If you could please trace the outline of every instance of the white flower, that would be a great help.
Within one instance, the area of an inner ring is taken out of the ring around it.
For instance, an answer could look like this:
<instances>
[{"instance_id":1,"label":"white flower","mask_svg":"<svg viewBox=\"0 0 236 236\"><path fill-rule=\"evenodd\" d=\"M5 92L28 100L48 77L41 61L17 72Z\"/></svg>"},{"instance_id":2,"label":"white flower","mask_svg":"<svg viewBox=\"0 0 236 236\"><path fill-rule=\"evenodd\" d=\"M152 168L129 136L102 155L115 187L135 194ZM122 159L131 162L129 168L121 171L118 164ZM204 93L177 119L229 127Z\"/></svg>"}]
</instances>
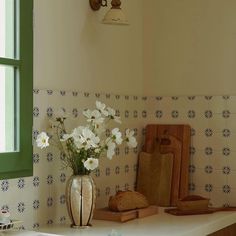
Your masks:
<instances>
[{"instance_id":1,"label":"white flower","mask_svg":"<svg viewBox=\"0 0 236 236\"><path fill-rule=\"evenodd\" d=\"M100 102L101 101L96 101L96 106L99 111L105 116L108 116L108 112L109 111L105 110L106 106L105 104Z\"/></svg>"},{"instance_id":2,"label":"white flower","mask_svg":"<svg viewBox=\"0 0 236 236\"><path fill-rule=\"evenodd\" d=\"M88 170L93 170L97 168L99 164L99 163L98 159L94 158L88 158L84 163L84 167Z\"/></svg>"},{"instance_id":3,"label":"white flower","mask_svg":"<svg viewBox=\"0 0 236 236\"><path fill-rule=\"evenodd\" d=\"M110 158L110 161L115 153L115 147L116 147L115 143L110 140L109 142L108 140L107 147L107 156L109 160Z\"/></svg>"},{"instance_id":4,"label":"white flower","mask_svg":"<svg viewBox=\"0 0 236 236\"><path fill-rule=\"evenodd\" d=\"M42 149L47 147L48 145L49 147L48 139L49 141L49 138L47 134L45 133L47 132L41 132L37 137L36 142L38 147L40 147Z\"/></svg>"},{"instance_id":5,"label":"white flower","mask_svg":"<svg viewBox=\"0 0 236 236\"><path fill-rule=\"evenodd\" d=\"M87 121L88 122L93 122L95 124L100 124L104 122L104 118L102 117L100 112L97 110L90 111L92 110L88 109L86 109L88 110L83 111L83 115L88 118Z\"/></svg>"},{"instance_id":6,"label":"white flower","mask_svg":"<svg viewBox=\"0 0 236 236\"><path fill-rule=\"evenodd\" d=\"M129 129L127 129L126 132L125 137L126 135L125 141L126 141L128 146L132 148L135 148L137 146L137 142L135 137L134 136L134 131Z\"/></svg>"},{"instance_id":7,"label":"white flower","mask_svg":"<svg viewBox=\"0 0 236 236\"><path fill-rule=\"evenodd\" d=\"M82 129L81 139L83 146L84 144L85 150L88 150L90 148L97 148L98 146L99 141L100 143L100 138L93 133L88 127L84 127L84 129Z\"/></svg>"},{"instance_id":8,"label":"white flower","mask_svg":"<svg viewBox=\"0 0 236 236\"><path fill-rule=\"evenodd\" d=\"M123 142L121 135L122 137L122 135L118 128L114 128L111 133L112 133L112 138L118 145L122 143L122 140Z\"/></svg>"},{"instance_id":9,"label":"white flower","mask_svg":"<svg viewBox=\"0 0 236 236\"><path fill-rule=\"evenodd\" d=\"M120 117L115 115L116 112L115 111L113 108L107 107L108 115L109 117L110 115L110 118L115 120L117 123L121 123Z\"/></svg>"}]
</instances>

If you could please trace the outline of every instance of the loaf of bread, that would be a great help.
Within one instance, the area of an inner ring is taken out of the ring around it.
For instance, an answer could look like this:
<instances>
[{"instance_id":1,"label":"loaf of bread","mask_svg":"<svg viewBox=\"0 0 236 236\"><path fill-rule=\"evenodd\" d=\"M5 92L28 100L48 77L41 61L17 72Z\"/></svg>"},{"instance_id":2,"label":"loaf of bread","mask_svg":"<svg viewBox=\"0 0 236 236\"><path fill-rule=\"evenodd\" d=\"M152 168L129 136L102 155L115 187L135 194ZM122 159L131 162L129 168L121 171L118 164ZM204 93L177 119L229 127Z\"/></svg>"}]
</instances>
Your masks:
<instances>
[{"instance_id":1,"label":"loaf of bread","mask_svg":"<svg viewBox=\"0 0 236 236\"><path fill-rule=\"evenodd\" d=\"M148 207L149 205L148 201L144 195L138 192L134 191L118 191L115 196L111 196L109 200L108 206L111 211L121 212L124 211L138 209Z\"/></svg>"}]
</instances>

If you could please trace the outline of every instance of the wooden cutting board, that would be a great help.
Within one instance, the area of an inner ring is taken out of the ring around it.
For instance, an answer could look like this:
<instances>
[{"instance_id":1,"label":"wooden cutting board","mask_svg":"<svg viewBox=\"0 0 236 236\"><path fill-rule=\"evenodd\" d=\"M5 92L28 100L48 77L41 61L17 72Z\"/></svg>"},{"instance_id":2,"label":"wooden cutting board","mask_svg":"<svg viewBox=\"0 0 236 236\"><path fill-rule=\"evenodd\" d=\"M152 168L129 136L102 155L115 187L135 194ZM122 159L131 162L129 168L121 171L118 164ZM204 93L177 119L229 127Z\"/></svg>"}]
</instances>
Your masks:
<instances>
[{"instance_id":1,"label":"wooden cutting board","mask_svg":"<svg viewBox=\"0 0 236 236\"><path fill-rule=\"evenodd\" d=\"M153 204L161 206L170 206L171 194L172 173L173 165L173 156L171 153L165 154L160 154L158 145L152 154L143 152L139 153L139 165L137 179L137 191L145 195L148 200L150 204Z\"/></svg>"},{"instance_id":2,"label":"wooden cutting board","mask_svg":"<svg viewBox=\"0 0 236 236\"><path fill-rule=\"evenodd\" d=\"M93 217L93 219L102 220L107 220L111 221L124 222L138 218L141 218L153 215L158 213L158 207L156 206L152 206L152 205L146 208L133 210L122 212L114 212L110 210L107 208L95 209Z\"/></svg>"},{"instance_id":3,"label":"wooden cutting board","mask_svg":"<svg viewBox=\"0 0 236 236\"><path fill-rule=\"evenodd\" d=\"M154 152L156 144L156 142L160 142L160 149L161 153L167 153L169 152L173 154L174 161L173 168L172 185L173 187L171 200L171 206L175 206L176 199L184 197L188 195L188 177L189 177L188 173L190 154L189 155L190 143L190 137L191 139L190 132L191 130L189 125L163 125L151 124L146 126L146 133L145 142L143 147L143 151L150 154Z\"/></svg>"}]
</instances>

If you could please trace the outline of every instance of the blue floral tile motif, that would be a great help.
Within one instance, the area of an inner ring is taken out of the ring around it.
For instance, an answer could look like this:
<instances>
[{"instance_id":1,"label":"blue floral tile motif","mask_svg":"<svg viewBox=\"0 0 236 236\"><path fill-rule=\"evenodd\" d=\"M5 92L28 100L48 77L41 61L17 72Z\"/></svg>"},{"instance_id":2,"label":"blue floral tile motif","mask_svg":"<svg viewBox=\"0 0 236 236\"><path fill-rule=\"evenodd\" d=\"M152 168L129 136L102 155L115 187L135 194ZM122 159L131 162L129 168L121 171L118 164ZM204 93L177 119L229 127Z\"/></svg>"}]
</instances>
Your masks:
<instances>
[{"instance_id":1,"label":"blue floral tile motif","mask_svg":"<svg viewBox=\"0 0 236 236\"><path fill-rule=\"evenodd\" d=\"M72 111L73 117L76 118L78 117L78 112L79 114L78 109L74 108Z\"/></svg>"},{"instance_id":2,"label":"blue floral tile motif","mask_svg":"<svg viewBox=\"0 0 236 236\"><path fill-rule=\"evenodd\" d=\"M47 221L47 225L51 225L55 222L51 219L50 219Z\"/></svg>"},{"instance_id":3,"label":"blue floral tile motif","mask_svg":"<svg viewBox=\"0 0 236 236\"><path fill-rule=\"evenodd\" d=\"M25 186L25 179L21 178L19 180L18 178L17 186L19 189L23 189Z\"/></svg>"},{"instance_id":4,"label":"blue floral tile motif","mask_svg":"<svg viewBox=\"0 0 236 236\"><path fill-rule=\"evenodd\" d=\"M4 205L1 207L1 211L2 210L10 211L10 209L8 205Z\"/></svg>"},{"instance_id":5,"label":"blue floral tile motif","mask_svg":"<svg viewBox=\"0 0 236 236\"><path fill-rule=\"evenodd\" d=\"M161 110L157 110L156 113L156 118L161 118L163 115L163 111Z\"/></svg>"},{"instance_id":6,"label":"blue floral tile motif","mask_svg":"<svg viewBox=\"0 0 236 236\"><path fill-rule=\"evenodd\" d=\"M120 185L116 185L115 187L115 191L118 192L120 189Z\"/></svg>"},{"instance_id":7,"label":"blue floral tile motif","mask_svg":"<svg viewBox=\"0 0 236 236\"><path fill-rule=\"evenodd\" d=\"M193 96L188 96L189 101L190 100L193 100L197 97Z\"/></svg>"},{"instance_id":8,"label":"blue floral tile motif","mask_svg":"<svg viewBox=\"0 0 236 236\"><path fill-rule=\"evenodd\" d=\"M125 118L129 118L129 111L127 110L125 110Z\"/></svg>"},{"instance_id":9,"label":"blue floral tile motif","mask_svg":"<svg viewBox=\"0 0 236 236\"><path fill-rule=\"evenodd\" d=\"M49 95L53 95L53 90L47 90L47 94Z\"/></svg>"},{"instance_id":10,"label":"blue floral tile motif","mask_svg":"<svg viewBox=\"0 0 236 236\"><path fill-rule=\"evenodd\" d=\"M39 187L40 181L38 176L35 176L33 179L33 186L35 187Z\"/></svg>"},{"instance_id":11,"label":"blue floral tile motif","mask_svg":"<svg viewBox=\"0 0 236 236\"><path fill-rule=\"evenodd\" d=\"M222 154L225 156L229 156L230 154L230 148L226 147L222 149Z\"/></svg>"},{"instance_id":12,"label":"blue floral tile motif","mask_svg":"<svg viewBox=\"0 0 236 236\"><path fill-rule=\"evenodd\" d=\"M60 93L61 96L65 96L66 95L66 91L65 90L61 90Z\"/></svg>"},{"instance_id":13,"label":"blue floral tile motif","mask_svg":"<svg viewBox=\"0 0 236 236\"><path fill-rule=\"evenodd\" d=\"M212 192L213 190L213 185L211 184L206 184L205 187L205 191L208 192Z\"/></svg>"},{"instance_id":14,"label":"blue floral tile motif","mask_svg":"<svg viewBox=\"0 0 236 236\"><path fill-rule=\"evenodd\" d=\"M231 168L228 166L224 166L222 169L223 174L228 175L230 174Z\"/></svg>"},{"instance_id":15,"label":"blue floral tile motif","mask_svg":"<svg viewBox=\"0 0 236 236\"><path fill-rule=\"evenodd\" d=\"M213 167L209 165L208 164L205 168L205 172L208 174L211 174L213 171Z\"/></svg>"},{"instance_id":16,"label":"blue floral tile motif","mask_svg":"<svg viewBox=\"0 0 236 236\"><path fill-rule=\"evenodd\" d=\"M117 147L115 149L115 154L117 157L120 153L120 149L121 148Z\"/></svg>"},{"instance_id":17,"label":"blue floral tile motif","mask_svg":"<svg viewBox=\"0 0 236 236\"><path fill-rule=\"evenodd\" d=\"M65 223L66 219L66 217L65 216L61 216L60 219L60 223Z\"/></svg>"},{"instance_id":18,"label":"blue floral tile motif","mask_svg":"<svg viewBox=\"0 0 236 236\"><path fill-rule=\"evenodd\" d=\"M39 209L40 203L40 201L38 200L34 200L33 203L33 209L35 210Z\"/></svg>"},{"instance_id":19,"label":"blue floral tile motif","mask_svg":"<svg viewBox=\"0 0 236 236\"><path fill-rule=\"evenodd\" d=\"M133 111L133 116L134 118L138 118L138 111L136 110Z\"/></svg>"},{"instance_id":20,"label":"blue floral tile motif","mask_svg":"<svg viewBox=\"0 0 236 236\"><path fill-rule=\"evenodd\" d=\"M125 173L129 173L129 165L125 165Z\"/></svg>"},{"instance_id":21,"label":"blue floral tile motif","mask_svg":"<svg viewBox=\"0 0 236 236\"><path fill-rule=\"evenodd\" d=\"M108 196L110 195L110 190L111 192L110 187L106 187L105 190L105 195Z\"/></svg>"},{"instance_id":22,"label":"blue floral tile motif","mask_svg":"<svg viewBox=\"0 0 236 236\"><path fill-rule=\"evenodd\" d=\"M223 129L222 133L223 137L230 137L231 133L232 132L228 129Z\"/></svg>"},{"instance_id":23,"label":"blue floral tile motif","mask_svg":"<svg viewBox=\"0 0 236 236\"><path fill-rule=\"evenodd\" d=\"M32 133L33 139L36 140L38 135L39 135L39 131L37 130L33 130Z\"/></svg>"},{"instance_id":24,"label":"blue floral tile motif","mask_svg":"<svg viewBox=\"0 0 236 236\"><path fill-rule=\"evenodd\" d=\"M7 180L3 180L1 183L1 191L4 192L5 192L9 190L9 181Z\"/></svg>"},{"instance_id":25,"label":"blue floral tile motif","mask_svg":"<svg viewBox=\"0 0 236 236\"><path fill-rule=\"evenodd\" d=\"M212 98L212 96L205 96L206 101L207 100L211 100Z\"/></svg>"},{"instance_id":26,"label":"blue floral tile motif","mask_svg":"<svg viewBox=\"0 0 236 236\"><path fill-rule=\"evenodd\" d=\"M110 174L111 172L109 167L108 166L105 170L105 174L106 176L110 176Z\"/></svg>"},{"instance_id":27,"label":"blue floral tile motif","mask_svg":"<svg viewBox=\"0 0 236 236\"><path fill-rule=\"evenodd\" d=\"M205 129L205 136L207 137L211 137L213 134L213 130L209 128Z\"/></svg>"},{"instance_id":28,"label":"blue floral tile motif","mask_svg":"<svg viewBox=\"0 0 236 236\"><path fill-rule=\"evenodd\" d=\"M48 175L47 178L47 184L49 185L53 184L53 176L52 175Z\"/></svg>"},{"instance_id":29,"label":"blue floral tile motif","mask_svg":"<svg viewBox=\"0 0 236 236\"><path fill-rule=\"evenodd\" d=\"M96 196L99 198L101 196L101 192L100 188L96 188Z\"/></svg>"},{"instance_id":30,"label":"blue floral tile motif","mask_svg":"<svg viewBox=\"0 0 236 236\"><path fill-rule=\"evenodd\" d=\"M65 173L61 173L60 176L60 182L63 183L66 181L66 177Z\"/></svg>"},{"instance_id":31,"label":"blue floral tile motif","mask_svg":"<svg viewBox=\"0 0 236 236\"><path fill-rule=\"evenodd\" d=\"M221 97L225 100L231 99L230 98L230 96L229 95L225 95Z\"/></svg>"},{"instance_id":32,"label":"blue floral tile motif","mask_svg":"<svg viewBox=\"0 0 236 236\"><path fill-rule=\"evenodd\" d=\"M229 194L231 191L231 187L228 185L223 185L222 190L224 193Z\"/></svg>"},{"instance_id":33,"label":"blue floral tile motif","mask_svg":"<svg viewBox=\"0 0 236 236\"><path fill-rule=\"evenodd\" d=\"M196 169L195 165L189 165L189 173L194 173Z\"/></svg>"},{"instance_id":34,"label":"blue floral tile motif","mask_svg":"<svg viewBox=\"0 0 236 236\"><path fill-rule=\"evenodd\" d=\"M156 100L158 100L159 101L163 99L164 98L160 96L156 96Z\"/></svg>"},{"instance_id":35,"label":"blue floral tile motif","mask_svg":"<svg viewBox=\"0 0 236 236\"><path fill-rule=\"evenodd\" d=\"M98 98L100 98L101 94L99 93L95 93L95 97Z\"/></svg>"},{"instance_id":36,"label":"blue floral tile motif","mask_svg":"<svg viewBox=\"0 0 236 236\"><path fill-rule=\"evenodd\" d=\"M47 154L47 160L48 162L52 162L53 160L53 153L49 152Z\"/></svg>"},{"instance_id":37,"label":"blue floral tile motif","mask_svg":"<svg viewBox=\"0 0 236 236\"><path fill-rule=\"evenodd\" d=\"M129 96L127 95L125 95L125 100L129 100Z\"/></svg>"},{"instance_id":38,"label":"blue floral tile motif","mask_svg":"<svg viewBox=\"0 0 236 236\"><path fill-rule=\"evenodd\" d=\"M120 95L115 95L115 99L118 100L120 99Z\"/></svg>"},{"instance_id":39,"label":"blue floral tile motif","mask_svg":"<svg viewBox=\"0 0 236 236\"><path fill-rule=\"evenodd\" d=\"M46 111L47 115L49 118L53 116L53 108L52 107L48 107Z\"/></svg>"},{"instance_id":40,"label":"blue floral tile motif","mask_svg":"<svg viewBox=\"0 0 236 236\"><path fill-rule=\"evenodd\" d=\"M33 94L39 94L39 89L33 89Z\"/></svg>"},{"instance_id":41,"label":"blue floral tile motif","mask_svg":"<svg viewBox=\"0 0 236 236\"><path fill-rule=\"evenodd\" d=\"M66 203L66 199L65 194L62 194L60 197L60 204L65 204Z\"/></svg>"},{"instance_id":42,"label":"blue floral tile motif","mask_svg":"<svg viewBox=\"0 0 236 236\"><path fill-rule=\"evenodd\" d=\"M133 96L133 98L136 102L138 100L138 96Z\"/></svg>"},{"instance_id":43,"label":"blue floral tile motif","mask_svg":"<svg viewBox=\"0 0 236 236\"><path fill-rule=\"evenodd\" d=\"M230 116L230 111L229 110L226 110L222 111L222 114L223 118L229 118Z\"/></svg>"},{"instance_id":44,"label":"blue floral tile motif","mask_svg":"<svg viewBox=\"0 0 236 236\"><path fill-rule=\"evenodd\" d=\"M100 177L100 169L98 167L95 171L95 175L96 177Z\"/></svg>"},{"instance_id":45,"label":"blue floral tile motif","mask_svg":"<svg viewBox=\"0 0 236 236\"><path fill-rule=\"evenodd\" d=\"M206 119L207 117L208 119L213 117L213 112L210 110L206 110L204 114Z\"/></svg>"},{"instance_id":46,"label":"blue floral tile motif","mask_svg":"<svg viewBox=\"0 0 236 236\"><path fill-rule=\"evenodd\" d=\"M178 118L179 116L179 112L177 110L173 110L171 113L172 118Z\"/></svg>"},{"instance_id":47,"label":"blue floral tile motif","mask_svg":"<svg viewBox=\"0 0 236 236\"><path fill-rule=\"evenodd\" d=\"M39 108L38 107L34 107L33 110L33 115L34 117L38 117L39 115Z\"/></svg>"},{"instance_id":48,"label":"blue floral tile motif","mask_svg":"<svg viewBox=\"0 0 236 236\"><path fill-rule=\"evenodd\" d=\"M145 110L142 111L142 116L143 118L147 118L147 111Z\"/></svg>"},{"instance_id":49,"label":"blue floral tile motif","mask_svg":"<svg viewBox=\"0 0 236 236\"><path fill-rule=\"evenodd\" d=\"M205 150L205 154L208 155L208 156L213 154L213 149L210 147L206 147Z\"/></svg>"},{"instance_id":50,"label":"blue floral tile motif","mask_svg":"<svg viewBox=\"0 0 236 236\"><path fill-rule=\"evenodd\" d=\"M17 210L19 213L23 213L25 210L25 203L23 202L19 202L17 206Z\"/></svg>"},{"instance_id":51,"label":"blue floral tile motif","mask_svg":"<svg viewBox=\"0 0 236 236\"><path fill-rule=\"evenodd\" d=\"M47 200L47 205L48 207L52 207L53 205L53 198L52 197L48 197Z\"/></svg>"},{"instance_id":52,"label":"blue floral tile motif","mask_svg":"<svg viewBox=\"0 0 236 236\"><path fill-rule=\"evenodd\" d=\"M106 137L109 137L111 133L110 129L106 129L105 133Z\"/></svg>"},{"instance_id":53,"label":"blue floral tile motif","mask_svg":"<svg viewBox=\"0 0 236 236\"><path fill-rule=\"evenodd\" d=\"M125 150L125 155L128 155L129 153L129 147L127 145L124 150Z\"/></svg>"},{"instance_id":54,"label":"blue floral tile motif","mask_svg":"<svg viewBox=\"0 0 236 236\"><path fill-rule=\"evenodd\" d=\"M130 186L129 185L128 183L125 183L124 189L126 190L124 191L128 191Z\"/></svg>"},{"instance_id":55,"label":"blue floral tile motif","mask_svg":"<svg viewBox=\"0 0 236 236\"><path fill-rule=\"evenodd\" d=\"M196 112L193 110L189 110L187 114L188 118L192 118L191 119L196 117Z\"/></svg>"},{"instance_id":56,"label":"blue floral tile motif","mask_svg":"<svg viewBox=\"0 0 236 236\"><path fill-rule=\"evenodd\" d=\"M120 174L120 168L121 167L117 166L115 168L115 173L116 175Z\"/></svg>"},{"instance_id":57,"label":"blue floral tile motif","mask_svg":"<svg viewBox=\"0 0 236 236\"><path fill-rule=\"evenodd\" d=\"M40 158L39 160L39 154L37 153L33 153L33 163L35 164L39 163Z\"/></svg>"},{"instance_id":58,"label":"blue floral tile motif","mask_svg":"<svg viewBox=\"0 0 236 236\"><path fill-rule=\"evenodd\" d=\"M90 95L90 93L86 92L83 94L85 95L83 96L88 98Z\"/></svg>"},{"instance_id":59,"label":"blue floral tile motif","mask_svg":"<svg viewBox=\"0 0 236 236\"><path fill-rule=\"evenodd\" d=\"M176 96L172 96L171 99L176 101L177 100L180 98Z\"/></svg>"},{"instance_id":60,"label":"blue floral tile motif","mask_svg":"<svg viewBox=\"0 0 236 236\"><path fill-rule=\"evenodd\" d=\"M196 130L193 128L191 128L190 134L191 136L195 136L196 134Z\"/></svg>"},{"instance_id":61,"label":"blue floral tile motif","mask_svg":"<svg viewBox=\"0 0 236 236\"><path fill-rule=\"evenodd\" d=\"M196 187L194 183L189 183L188 187L189 191L194 191Z\"/></svg>"},{"instance_id":62,"label":"blue floral tile motif","mask_svg":"<svg viewBox=\"0 0 236 236\"><path fill-rule=\"evenodd\" d=\"M72 95L73 97L77 97L78 96L78 92L76 91L72 91Z\"/></svg>"},{"instance_id":63,"label":"blue floral tile motif","mask_svg":"<svg viewBox=\"0 0 236 236\"><path fill-rule=\"evenodd\" d=\"M196 148L195 147L191 146L189 150L190 154L190 155L194 155L196 152Z\"/></svg>"},{"instance_id":64,"label":"blue floral tile motif","mask_svg":"<svg viewBox=\"0 0 236 236\"><path fill-rule=\"evenodd\" d=\"M34 222L32 228L34 229L38 229L40 225L37 221L35 224Z\"/></svg>"}]
</instances>

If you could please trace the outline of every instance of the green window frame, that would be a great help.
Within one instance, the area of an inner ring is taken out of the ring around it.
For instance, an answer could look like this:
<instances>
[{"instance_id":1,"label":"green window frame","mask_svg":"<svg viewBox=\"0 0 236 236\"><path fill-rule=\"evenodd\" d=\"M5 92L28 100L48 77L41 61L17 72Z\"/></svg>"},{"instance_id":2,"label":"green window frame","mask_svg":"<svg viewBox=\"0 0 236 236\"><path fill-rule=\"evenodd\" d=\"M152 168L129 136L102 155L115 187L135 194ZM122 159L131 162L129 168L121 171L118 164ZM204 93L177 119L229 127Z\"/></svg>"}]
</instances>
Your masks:
<instances>
[{"instance_id":1,"label":"green window frame","mask_svg":"<svg viewBox=\"0 0 236 236\"><path fill-rule=\"evenodd\" d=\"M18 41L15 37L15 41L19 42L18 46L19 52L18 58L12 59L0 57L0 65L11 66L15 68L18 83L19 95L17 101L18 105L17 118L18 122L19 144L18 150L14 152L10 152L0 153L0 179L5 179L30 176L33 174L33 164L32 155L33 151L32 140L32 134L33 118L32 114L33 106L33 0L14 0L18 3L15 15L17 14L19 21L16 25L17 29Z\"/></svg>"}]
</instances>

